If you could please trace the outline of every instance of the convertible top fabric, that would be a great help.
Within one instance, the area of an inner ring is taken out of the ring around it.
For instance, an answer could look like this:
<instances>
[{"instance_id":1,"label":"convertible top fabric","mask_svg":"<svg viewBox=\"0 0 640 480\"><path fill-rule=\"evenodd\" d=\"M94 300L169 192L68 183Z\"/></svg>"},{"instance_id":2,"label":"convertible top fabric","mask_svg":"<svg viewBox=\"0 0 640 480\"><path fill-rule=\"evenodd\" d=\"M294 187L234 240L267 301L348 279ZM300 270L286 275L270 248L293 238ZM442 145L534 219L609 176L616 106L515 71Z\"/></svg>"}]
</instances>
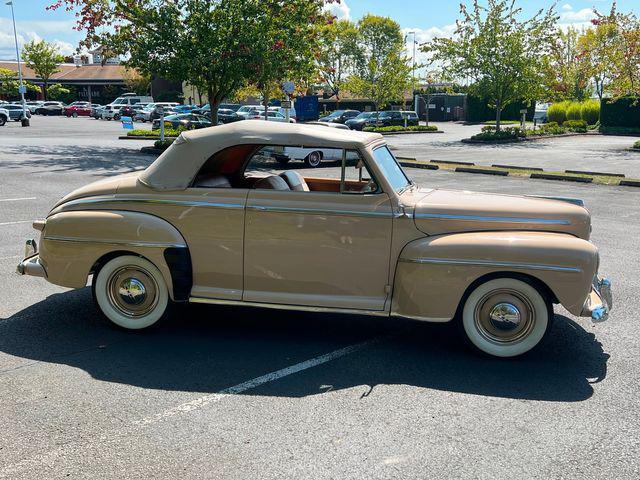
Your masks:
<instances>
[{"instance_id":1,"label":"convertible top fabric","mask_svg":"<svg viewBox=\"0 0 640 480\"><path fill-rule=\"evenodd\" d=\"M166 151L140 175L139 180L149 187L158 190L185 190L207 159L220 150L231 146L243 144L355 149L362 148L374 142L380 142L383 138L380 134L351 131L315 125L293 124L255 120L247 120L238 122L182 133Z\"/></svg>"}]
</instances>

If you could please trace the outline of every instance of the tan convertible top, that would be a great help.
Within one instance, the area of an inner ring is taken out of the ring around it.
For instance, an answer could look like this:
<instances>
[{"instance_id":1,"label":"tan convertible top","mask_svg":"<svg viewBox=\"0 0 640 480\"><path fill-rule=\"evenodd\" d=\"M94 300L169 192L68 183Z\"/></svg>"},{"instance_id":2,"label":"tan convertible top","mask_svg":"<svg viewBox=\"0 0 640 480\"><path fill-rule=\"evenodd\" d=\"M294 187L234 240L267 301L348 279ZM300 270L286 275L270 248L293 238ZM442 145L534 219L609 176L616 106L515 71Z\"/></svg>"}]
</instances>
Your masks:
<instances>
[{"instance_id":1,"label":"tan convertible top","mask_svg":"<svg viewBox=\"0 0 640 480\"><path fill-rule=\"evenodd\" d=\"M174 143L151 165L138 178L149 187L159 190L181 190L187 188L206 160L215 153L225 148L241 144L274 145L356 149L383 140L380 134L359 132L325 127L316 125L292 124L254 120L245 120L229 124L182 133Z\"/></svg>"}]
</instances>

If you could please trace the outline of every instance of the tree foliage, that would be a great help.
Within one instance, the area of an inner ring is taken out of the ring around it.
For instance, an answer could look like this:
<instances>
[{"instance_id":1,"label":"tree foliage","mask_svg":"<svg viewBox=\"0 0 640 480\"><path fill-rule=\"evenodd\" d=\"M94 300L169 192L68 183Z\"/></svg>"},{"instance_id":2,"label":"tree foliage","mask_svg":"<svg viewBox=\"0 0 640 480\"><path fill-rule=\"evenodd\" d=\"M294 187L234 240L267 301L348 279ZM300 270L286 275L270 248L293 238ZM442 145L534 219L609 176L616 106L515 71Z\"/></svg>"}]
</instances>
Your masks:
<instances>
[{"instance_id":1,"label":"tree foliage","mask_svg":"<svg viewBox=\"0 0 640 480\"><path fill-rule=\"evenodd\" d=\"M0 97L13 98L19 97L19 81L17 73L12 70L0 68ZM40 92L40 87L29 82L23 82L28 92L33 92L35 93Z\"/></svg>"},{"instance_id":2,"label":"tree foliage","mask_svg":"<svg viewBox=\"0 0 640 480\"><path fill-rule=\"evenodd\" d=\"M357 51L358 29L350 20L335 20L327 24L320 32L320 48L317 60L321 82L329 93L336 96L336 101L340 102L340 95L347 78L353 71Z\"/></svg>"},{"instance_id":3,"label":"tree foliage","mask_svg":"<svg viewBox=\"0 0 640 480\"><path fill-rule=\"evenodd\" d=\"M125 68L123 72L123 78L127 91L135 93L139 95L149 95L151 84L151 78L146 74L142 74L135 69Z\"/></svg>"},{"instance_id":4,"label":"tree foliage","mask_svg":"<svg viewBox=\"0 0 640 480\"><path fill-rule=\"evenodd\" d=\"M558 18L552 8L538 11L532 18L521 20L523 13L516 5L516 0L487 0L486 7L474 0L471 8L461 5L461 17L457 22L453 38L437 38L423 46L422 50L432 55L432 60L441 63L451 79L469 78L472 82L470 92L489 99L492 107L496 109L496 128L500 130L500 118L502 110L508 105L519 100L537 100L544 92L544 60L550 49Z\"/></svg>"},{"instance_id":5,"label":"tree foliage","mask_svg":"<svg viewBox=\"0 0 640 480\"><path fill-rule=\"evenodd\" d=\"M371 99L374 103L376 110L384 107L392 101L397 100L403 101L405 92L411 88L411 80L412 70L407 57L404 54L404 42L399 24L388 17L381 17L369 14L364 16L357 24L358 35L354 55L354 74L349 77L346 82L346 88L353 93L362 97Z\"/></svg>"},{"instance_id":6,"label":"tree foliage","mask_svg":"<svg viewBox=\"0 0 640 480\"><path fill-rule=\"evenodd\" d=\"M59 71L58 65L63 62L64 58L59 52L57 47L53 44L43 41L45 40L37 41L33 40L25 44L22 51L22 55L27 66L33 70L38 78L42 79L43 83L43 90L45 101L48 97L48 85L50 77Z\"/></svg>"},{"instance_id":7,"label":"tree foliage","mask_svg":"<svg viewBox=\"0 0 640 480\"><path fill-rule=\"evenodd\" d=\"M548 99L553 101L570 100L582 101L590 96L591 68L587 58L581 54L580 33L574 28L570 27L566 30L558 29L551 43L549 53L546 59L546 70L548 93Z\"/></svg>"},{"instance_id":8,"label":"tree foliage","mask_svg":"<svg viewBox=\"0 0 640 480\"><path fill-rule=\"evenodd\" d=\"M323 0L167 0L57 0L50 8L54 9L64 6L76 11L79 29L86 31L85 46L102 45L112 52L126 56L126 65L148 76L160 76L178 82L186 81L209 96L213 124L217 123L217 108L225 98L232 98L235 92L248 84L254 84L262 90L273 81L293 80L310 74L318 43L317 27L327 18L322 14Z\"/></svg>"}]
</instances>

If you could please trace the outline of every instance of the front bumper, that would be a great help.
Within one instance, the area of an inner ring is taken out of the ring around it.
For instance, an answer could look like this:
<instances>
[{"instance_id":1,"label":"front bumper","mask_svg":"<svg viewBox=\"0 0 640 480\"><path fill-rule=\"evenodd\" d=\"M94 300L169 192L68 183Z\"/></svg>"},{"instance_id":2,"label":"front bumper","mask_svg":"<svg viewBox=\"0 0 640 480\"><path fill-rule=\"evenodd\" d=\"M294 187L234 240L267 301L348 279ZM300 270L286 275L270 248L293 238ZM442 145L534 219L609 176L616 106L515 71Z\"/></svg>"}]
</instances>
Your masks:
<instances>
[{"instance_id":1,"label":"front bumper","mask_svg":"<svg viewBox=\"0 0 640 480\"><path fill-rule=\"evenodd\" d=\"M613 305L611 283L607 278L600 279L596 276L594 279L591 291L585 302L583 309L582 316L590 317L594 323L599 323L607 320Z\"/></svg>"},{"instance_id":2,"label":"front bumper","mask_svg":"<svg viewBox=\"0 0 640 480\"><path fill-rule=\"evenodd\" d=\"M37 249L37 244L35 240L31 239L26 241L25 250L25 259L20 262L17 267L16 272L21 275L26 275L46 278L47 276L45 268L40 261Z\"/></svg>"}]
</instances>

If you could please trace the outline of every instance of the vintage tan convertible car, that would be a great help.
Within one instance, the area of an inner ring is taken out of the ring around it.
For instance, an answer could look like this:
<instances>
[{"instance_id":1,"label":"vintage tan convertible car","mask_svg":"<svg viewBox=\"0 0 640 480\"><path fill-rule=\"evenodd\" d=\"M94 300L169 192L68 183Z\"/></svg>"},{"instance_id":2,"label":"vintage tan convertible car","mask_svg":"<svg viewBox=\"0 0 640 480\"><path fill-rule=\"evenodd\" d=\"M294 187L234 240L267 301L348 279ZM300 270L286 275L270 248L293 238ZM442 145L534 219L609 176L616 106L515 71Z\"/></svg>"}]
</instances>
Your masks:
<instances>
[{"instance_id":1,"label":"vintage tan convertible car","mask_svg":"<svg viewBox=\"0 0 640 480\"><path fill-rule=\"evenodd\" d=\"M240 122L183 134L146 170L97 182L72 192L57 203L44 221L33 222L41 234L39 242L28 240L26 257L18 267L18 273L43 277L53 284L75 288L84 287L92 274L92 291L98 307L109 320L126 329L148 328L162 317L169 302L193 302L401 317L432 322L460 321L471 344L489 354L507 358L527 352L542 340L553 318L553 304L561 304L572 314L605 321L611 306L610 282L598 279L599 256L590 240L590 215L580 201L419 188L409 180L380 135L305 125L291 125L266 122ZM303 163L280 161L288 148L338 152L337 160L313 171L314 177L300 175Z\"/></svg>"}]
</instances>

